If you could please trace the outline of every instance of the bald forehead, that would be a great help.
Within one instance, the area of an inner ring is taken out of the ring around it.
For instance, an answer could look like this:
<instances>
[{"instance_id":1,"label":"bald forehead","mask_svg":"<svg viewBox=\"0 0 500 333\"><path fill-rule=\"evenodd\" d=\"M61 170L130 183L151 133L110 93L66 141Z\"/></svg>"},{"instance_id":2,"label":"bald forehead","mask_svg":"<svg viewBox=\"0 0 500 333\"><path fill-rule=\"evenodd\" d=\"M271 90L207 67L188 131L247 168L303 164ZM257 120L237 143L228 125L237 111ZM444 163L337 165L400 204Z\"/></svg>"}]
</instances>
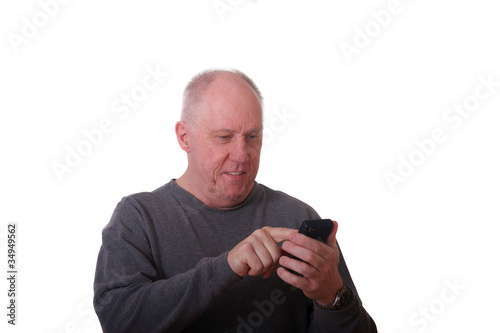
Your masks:
<instances>
[{"instance_id":1,"label":"bald forehead","mask_svg":"<svg viewBox=\"0 0 500 333\"><path fill-rule=\"evenodd\" d=\"M211 83L202 97L197 112L209 113L209 117L216 117L223 116L227 117L234 116L238 116L240 110L245 109L248 113L252 113L257 117L262 117L262 110L258 96L252 87L243 79L237 75L232 73L220 73Z\"/></svg>"},{"instance_id":2,"label":"bald forehead","mask_svg":"<svg viewBox=\"0 0 500 333\"><path fill-rule=\"evenodd\" d=\"M258 95L250 85L242 78L236 74L229 72L219 72L208 85L205 92L206 93L201 96L203 100L206 97L222 97L229 94L239 95L243 98L244 97L248 98L253 95L257 99L259 99Z\"/></svg>"},{"instance_id":3,"label":"bald forehead","mask_svg":"<svg viewBox=\"0 0 500 333\"><path fill-rule=\"evenodd\" d=\"M230 71L218 70L201 73L193 78L186 88L184 96L183 109L181 119L194 127L200 116L200 112L206 113L207 110L213 108L222 108L222 104L226 103L225 107L229 107L229 101L234 108L237 104L249 103L254 105L254 110L262 118L262 99L260 92L251 79L244 74L240 72L235 73Z\"/></svg>"}]
</instances>

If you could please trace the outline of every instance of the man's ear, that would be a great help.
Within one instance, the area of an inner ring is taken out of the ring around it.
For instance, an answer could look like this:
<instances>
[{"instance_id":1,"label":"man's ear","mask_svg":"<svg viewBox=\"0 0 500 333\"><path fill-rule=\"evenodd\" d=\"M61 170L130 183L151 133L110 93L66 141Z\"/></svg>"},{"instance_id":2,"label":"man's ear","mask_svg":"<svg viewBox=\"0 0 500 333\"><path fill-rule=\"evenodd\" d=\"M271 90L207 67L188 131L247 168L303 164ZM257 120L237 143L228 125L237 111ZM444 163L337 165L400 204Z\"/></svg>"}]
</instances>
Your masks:
<instances>
[{"instance_id":1,"label":"man's ear","mask_svg":"<svg viewBox=\"0 0 500 333\"><path fill-rule=\"evenodd\" d=\"M182 121L178 121L175 126L175 130L178 142L180 146L184 151L188 153L190 152L189 139L190 134L188 125L186 123Z\"/></svg>"}]
</instances>

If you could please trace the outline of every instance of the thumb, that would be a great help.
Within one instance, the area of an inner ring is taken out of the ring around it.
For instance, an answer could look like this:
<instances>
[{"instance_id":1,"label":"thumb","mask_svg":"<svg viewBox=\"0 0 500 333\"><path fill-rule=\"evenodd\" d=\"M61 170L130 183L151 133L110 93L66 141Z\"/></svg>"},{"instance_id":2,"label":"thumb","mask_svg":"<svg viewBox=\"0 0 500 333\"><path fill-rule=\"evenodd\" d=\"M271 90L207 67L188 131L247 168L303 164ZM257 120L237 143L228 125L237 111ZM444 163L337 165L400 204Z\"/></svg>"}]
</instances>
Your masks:
<instances>
[{"instance_id":1,"label":"thumb","mask_svg":"<svg viewBox=\"0 0 500 333\"><path fill-rule=\"evenodd\" d=\"M337 247L336 236L338 229L338 225L337 221L333 220L333 227L331 232L328 238L327 243L330 247Z\"/></svg>"}]
</instances>

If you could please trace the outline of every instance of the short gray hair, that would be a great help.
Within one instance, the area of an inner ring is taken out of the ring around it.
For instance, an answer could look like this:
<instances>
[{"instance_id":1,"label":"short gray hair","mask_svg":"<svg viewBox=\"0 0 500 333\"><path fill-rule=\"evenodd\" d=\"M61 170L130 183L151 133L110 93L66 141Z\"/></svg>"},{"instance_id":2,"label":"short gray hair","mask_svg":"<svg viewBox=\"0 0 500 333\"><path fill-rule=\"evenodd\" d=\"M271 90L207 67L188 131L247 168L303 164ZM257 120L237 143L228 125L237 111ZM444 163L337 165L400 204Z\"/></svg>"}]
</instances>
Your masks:
<instances>
[{"instance_id":1,"label":"short gray hair","mask_svg":"<svg viewBox=\"0 0 500 333\"><path fill-rule=\"evenodd\" d=\"M187 85L184 90L181 114L181 121L185 122L190 126L194 126L194 110L196 106L202 98L210 85L219 74L230 72L237 75L250 85L255 92L262 107L263 103L263 98L260 91L252 79L242 72L234 69L225 70L215 69L208 69L194 76Z\"/></svg>"}]
</instances>

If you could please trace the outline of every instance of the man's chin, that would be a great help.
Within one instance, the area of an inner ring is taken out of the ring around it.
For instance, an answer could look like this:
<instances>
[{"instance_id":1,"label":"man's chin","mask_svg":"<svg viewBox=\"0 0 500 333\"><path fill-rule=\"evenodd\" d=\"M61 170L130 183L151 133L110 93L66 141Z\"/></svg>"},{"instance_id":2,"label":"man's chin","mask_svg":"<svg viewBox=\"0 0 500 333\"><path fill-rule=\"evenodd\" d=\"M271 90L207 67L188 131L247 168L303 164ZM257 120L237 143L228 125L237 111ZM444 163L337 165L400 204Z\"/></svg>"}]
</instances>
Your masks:
<instances>
[{"instance_id":1,"label":"man's chin","mask_svg":"<svg viewBox=\"0 0 500 333\"><path fill-rule=\"evenodd\" d=\"M245 187L241 188L242 187L234 188L226 188L224 189L220 192L225 199L229 202L234 203L232 204L237 205L240 203L244 201L251 191L252 187L254 186L246 185Z\"/></svg>"}]
</instances>

